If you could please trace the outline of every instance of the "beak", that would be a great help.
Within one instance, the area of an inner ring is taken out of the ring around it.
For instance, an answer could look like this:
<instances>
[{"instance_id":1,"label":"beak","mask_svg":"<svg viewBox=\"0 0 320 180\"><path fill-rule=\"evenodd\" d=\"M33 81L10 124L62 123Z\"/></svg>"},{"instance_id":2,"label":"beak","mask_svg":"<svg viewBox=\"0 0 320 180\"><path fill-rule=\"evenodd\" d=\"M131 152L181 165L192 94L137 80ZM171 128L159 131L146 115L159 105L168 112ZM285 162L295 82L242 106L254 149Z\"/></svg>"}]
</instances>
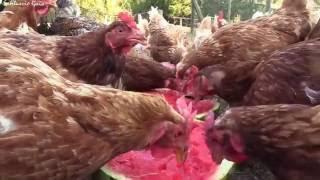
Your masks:
<instances>
[{"instance_id":1,"label":"beak","mask_svg":"<svg viewBox=\"0 0 320 180\"><path fill-rule=\"evenodd\" d=\"M140 30L136 29L134 29L132 34L130 36L129 34L128 41L129 41L133 43L138 44L138 43L143 45L147 45L145 36L144 35Z\"/></svg>"},{"instance_id":2,"label":"beak","mask_svg":"<svg viewBox=\"0 0 320 180\"><path fill-rule=\"evenodd\" d=\"M184 163L187 158L188 154L188 148L186 147L181 147L183 148L178 148L175 150L176 158L177 162L180 163Z\"/></svg>"}]
</instances>

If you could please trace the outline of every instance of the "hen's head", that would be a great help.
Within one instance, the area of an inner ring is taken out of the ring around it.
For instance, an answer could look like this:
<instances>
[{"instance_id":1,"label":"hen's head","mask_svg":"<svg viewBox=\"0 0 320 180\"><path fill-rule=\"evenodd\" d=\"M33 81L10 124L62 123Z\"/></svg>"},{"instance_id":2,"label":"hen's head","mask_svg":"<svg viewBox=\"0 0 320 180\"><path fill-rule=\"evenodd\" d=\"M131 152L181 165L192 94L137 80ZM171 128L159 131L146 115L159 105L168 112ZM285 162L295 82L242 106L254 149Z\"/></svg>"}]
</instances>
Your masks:
<instances>
[{"instance_id":1,"label":"hen's head","mask_svg":"<svg viewBox=\"0 0 320 180\"><path fill-rule=\"evenodd\" d=\"M215 120L212 112L206 118L206 142L211 152L212 158L216 163L221 163L224 158L237 163L240 163L248 159L245 153L245 146L234 122L234 118L230 117L230 111L228 111L223 115Z\"/></svg>"},{"instance_id":2,"label":"hen's head","mask_svg":"<svg viewBox=\"0 0 320 180\"><path fill-rule=\"evenodd\" d=\"M178 162L183 162L186 160L188 151L189 137L192 127L192 121L197 113L192 111L192 104L187 105L185 98L182 97L177 100L176 105L177 110L182 118L180 122L173 123L169 123L162 127L161 126L161 130L164 131L163 134L158 140L153 143L151 147L151 151L154 156L166 156L173 150L176 156ZM158 132L157 135L162 134Z\"/></svg>"},{"instance_id":3,"label":"hen's head","mask_svg":"<svg viewBox=\"0 0 320 180\"><path fill-rule=\"evenodd\" d=\"M208 58L204 56L199 56L198 53L201 50L197 49L189 49L183 56L181 60L176 66L176 72L178 77L180 78L184 77L188 69L193 66L199 67L200 63L199 62L205 61L207 60L202 58ZM198 46L197 48L199 48ZM201 44L200 45L201 47Z\"/></svg>"},{"instance_id":4,"label":"hen's head","mask_svg":"<svg viewBox=\"0 0 320 180\"><path fill-rule=\"evenodd\" d=\"M143 33L139 30L133 17L127 12L120 12L118 15L118 20L110 24L105 35L105 42L114 52L125 53L129 52L131 48L135 46L136 44L140 43L144 44L145 38Z\"/></svg>"},{"instance_id":5,"label":"hen's head","mask_svg":"<svg viewBox=\"0 0 320 180\"><path fill-rule=\"evenodd\" d=\"M219 89L222 81L225 78L226 74L225 69L223 66L219 65L215 65L211 66L208 66L200 70L196 78L198 83L202 84L205 83L208 87L209 90ZM206 81L205 82L201 79L206 79Z\"/></svg>"},{"instance_id":6,"label":"hen's head","mask_svg":"<svg viewBox=\"0 0 320 180\"><path fill-rule=\"evenodd\" d=\"M208 83L208 79L204 76L198 76L199 71L197 67L195 66L191 66L184 74L181 78L178 77L174 79L168 80L167 85L167 87L178 91L181 92L185 93L185 95L193 99L199 100L204 98L205 97L210 95L213 94Z\"/></svg>"},{"instance_id":7,"label":"hen's head","mask_svg":"<svg viewBox=\"0 0 320 180\"><path fill-rule=\"evenodd\" d=\"M56 2L56 0L31 0L31 4L34 8L34 12L35 11L37 15L41 16L45 16L50 12L48 11L52 8L56 8L57 7Z\"/></svg>"}]
</instances>

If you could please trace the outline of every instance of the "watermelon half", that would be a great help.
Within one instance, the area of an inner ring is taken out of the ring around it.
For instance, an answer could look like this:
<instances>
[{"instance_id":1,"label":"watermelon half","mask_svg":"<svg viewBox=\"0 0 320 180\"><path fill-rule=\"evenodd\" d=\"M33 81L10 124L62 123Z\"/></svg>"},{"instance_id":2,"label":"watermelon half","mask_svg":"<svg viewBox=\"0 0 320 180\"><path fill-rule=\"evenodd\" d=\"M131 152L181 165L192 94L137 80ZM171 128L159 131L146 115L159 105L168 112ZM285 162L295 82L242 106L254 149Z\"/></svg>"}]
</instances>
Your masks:
<instances>
[{"instance_id":1,"label":"watermelon half","mask_svg":"<svg viewBox=\"0 0 320 180\"><path fill-rule=\"evenodd\" d=\"M217 165L212 161L210 153L205 143L204 132L204 123L201 121L194 121L194 127L191 133L190 142L190 147L188 157L186 161L183 165L176 162L176 159L174 154L164 157L152 157L150 150L138 151L131 151L115 158L103 167L102 168L103 171L110 176L118 180L195 180L203 180L216 179ZM171 90L162 89L151 93L156 94L162 94L171 105L176 108L175 105L176 100L183 95L179 92ZM202 101L194 104L193 105L200 115L213 109L213 101Z\"/></svg>"}]
</instances>

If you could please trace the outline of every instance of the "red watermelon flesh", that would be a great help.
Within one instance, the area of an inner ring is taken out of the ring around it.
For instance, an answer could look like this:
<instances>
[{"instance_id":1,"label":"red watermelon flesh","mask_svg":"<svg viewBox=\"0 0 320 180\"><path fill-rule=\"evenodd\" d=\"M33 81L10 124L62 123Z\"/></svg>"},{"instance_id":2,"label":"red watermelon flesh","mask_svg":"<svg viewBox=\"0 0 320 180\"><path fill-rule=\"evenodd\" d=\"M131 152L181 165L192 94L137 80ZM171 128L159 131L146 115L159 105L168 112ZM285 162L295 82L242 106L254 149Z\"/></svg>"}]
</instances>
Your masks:
<instances>
[{"instance_id":1,"label":"red watermelon flesh","mask_svg":"<svg viewBox=\"0 0 320 180\"><path fill-rule=\"evenodd\" d=\"M188 157L184 164L178 164L176 161L175 154L169 152L171 155L163 157L153 156L152 155L150 150L138 151L131 151L115 158L106 165L110 169L115 172L122 174L131 179L136 180L206 180L213 175L216 170L217 166L211 159L210 153L205 143L204 136L204 123L198 121L193 123L194 125L190 137L190 147ZM165 96L166 100L176 108L176 100L184 94L176 91L164 89L153 91L152 94L161 94ZM212 101L205 101L194 103L193 101L193 107L201 113L211 110L213 107Z\"/></svg>"},{"instance_id":2,"label":"red watermelon flesh","mask_svg":"<svg viewBox=\"0 0 320 180\"><path fill-rule=\"evenodd\" d=\"M134 180L147 180L151 179L156 180L207 180L216 170L217 166L211 159L210 153L204 141L204 134L203 123L195 123L195 128L192 130L190 142L191 145L189 151L188 158L184 164L177 164L174 153L164 158L156 158L152 156L149 150L143 151L132 151L119 156L115 158L107 164L108 168L111 168L112 170Z\"/></svg>"},{"instance_id":3,"label":"red watermelon flesh","mask_svg":"<svg viewBox=\"0 0 320 180\"><path fill-rule=\"evenodd\" d=\"M164 96L168 103L174 107L176 109L177 109L176 105L176 101L182 96L184 95L184 94L178 91L173 90L169 89L164 89L158 89L153 92L149 92L152 94L160 94ZM204 113L210 111L214 106L213 100L207 100L193 101L190 99L186 99L187 103L193 102L192 103L193 111L196 110L198 114Z\"/></svg>"}]
</instances>

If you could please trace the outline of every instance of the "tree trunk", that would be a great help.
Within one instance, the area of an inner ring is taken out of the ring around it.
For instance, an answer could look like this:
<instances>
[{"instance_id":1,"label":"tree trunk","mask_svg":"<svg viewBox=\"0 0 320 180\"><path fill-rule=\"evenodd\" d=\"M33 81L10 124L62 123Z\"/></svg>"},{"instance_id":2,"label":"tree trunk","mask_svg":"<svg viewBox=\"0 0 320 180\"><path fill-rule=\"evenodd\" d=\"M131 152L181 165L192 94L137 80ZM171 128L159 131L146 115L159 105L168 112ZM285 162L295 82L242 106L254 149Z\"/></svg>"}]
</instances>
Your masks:
<instances>
[{"instance_id":1,"label":"tree trunk","mask_svg":"<svg viewBox=\"0 0 320 180\"><path fill-rule=\"evenodd\" d=\"M229 23L231 19L232 2L232 0L229 0L228 3L228 13L227 15L228 17L227 16Z\"/></svg>"},{"instance_id":2,"label":"tree trunk","mask_svg":"<svg viewBox=\"0 0 320 180\"><path fill-rule=\"evenodd\" d=\"M271 0L266 0L266 12L269 12L271 9Z\"/></svg>"},{"instance_id":3,"label":"tree trunk","mask_svg":"<svg viewBox=\"0 0 320 180\"><path fill-rule=\"evenodd\" d=\"M200 6L199 5L197 0L192 0L193 2L194 7L197 13L199 21L202 21L203 17Z\"/></svg>"},{"instance_id":4,"label":"tree trunk","mask_svg":"<svg viewBox=\"0 0 320 180\"><path fill-rule=\"evenodd\" d=\"M191 14L192 12L191 17L191 32L193 35L194 31L194 8L195 10L194 5L194 0L191 0Z\"/></svg>"}]
</instances>

